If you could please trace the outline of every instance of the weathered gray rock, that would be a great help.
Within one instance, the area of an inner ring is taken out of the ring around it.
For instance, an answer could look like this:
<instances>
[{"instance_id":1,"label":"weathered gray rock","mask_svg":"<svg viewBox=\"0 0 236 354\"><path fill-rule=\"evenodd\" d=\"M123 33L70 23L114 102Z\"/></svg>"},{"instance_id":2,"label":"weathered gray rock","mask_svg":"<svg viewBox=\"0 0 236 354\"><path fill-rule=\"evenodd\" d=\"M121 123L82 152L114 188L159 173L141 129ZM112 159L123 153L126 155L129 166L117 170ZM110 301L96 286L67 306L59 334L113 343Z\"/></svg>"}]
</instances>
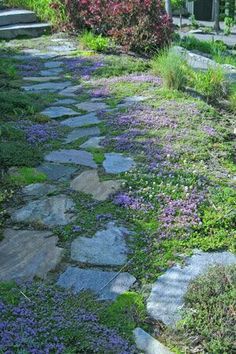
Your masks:
<instances>
[{"instance_id":1,"label":"weathered gray rock","mask_svg":"<svg viewBox=\"0 0 236 354\"><path fill-rule=\"evenodd\" d=\"M135 163L133 159L129 157L123 156L122 154L116 153L106 153L105 156L105 161L103 162L103 166L106 172L108 173L117 174L128 171L135 167Z\"/></svg>"},{"instance_id":2,"label":"weathered gray rock","mask_svg":"<svg viewBox=\"0 0 236 354\"><path fill-rule=\"evenodd\" d=\"M64 96L75 97L80 93L82 92L83 88L83 86L81 85L77 85L75 86L71 86L66 88L59 92L60 95Z\"/></svg>"},{"instance_id":3,"label":"weathered gray rock","mask_svg":"<svg viewBox=\"0 0 236 354\"><path fill-rule=\"evenodd\" d=\"M80 127L93 124L97 124L101 122L94 113L89 113L91 114L88 114L71 118L65 120L60 123L63 125L68 126L73 128L74 127Z\"/></svg>"},{"instance_id":4,"label":"weathered gray rock","mask_svg":"<svg viewBox=\"0 0 236 354\"><path fill-rule=\"evenodd\" d=\"M32 201L28 203L24 206L16 210L12 213L11 218L13 222L26 223L30 224L32 223L36 223L44 226L51 227L62 225L66 225L72 221L73 219L74 204L71 199L64 195L54 196L43 199Z\"/></svg>"},{"instance_id":5,"label":"weathered gray rock","mask_svg":"<svg viewBox=\"0 0 236 354\"><path fill-rule=\"evenodd\" d=\"M91 237L79 237L74 240L71 245L71 256L72 260L95 265L99 265L115 266L124 265L127 261L127 257L128 251L125 238L130 233L126 228L122 227L117 227L114 222L110 222L105 230L100 231L96 232L95 236Z\"/></svg>"},{"instance_id":6,"label":"weathered gray rock","mask_svg":"<svg viewBox=\"0 0 236 354\"><path fill-rule=\"evenodd\" d=\"M89 290L96 293L100 300L115 300L117 296L123 293L129 289L137 279L128 273L120 273L117 277L117 273L113 272L103 271L96 269L92 270L88 269L83 269L75 267L68 267L64 273L60 275L59 279L57 284L65 288L69 288L78 293L85 290Z\"/></svg>"},{"instance_id":7,"label":"weathered gray rock","mask_svg":"<svg viewBox=\"0 0 236 354\"><path fill-rule=\"evenodd\" d=\"M56 186L47 184L45 183L34 183L36 184L31 184L26 186L22 188L22 192L25 197L40 197L56 191Z\"/></svg>"},{"instance_id":8,"label":"weathered gray rock","mask_svg":"<svg viewBox=\"0 0 236 354\"><path fill-rule=\"evenodd\" d=\"M60 80L60 77L56 76L50 77L42 77L40 76L36 77L32 77L28 76L30 77L24 77L23 80L25 81L29 81L33 82L42 83L50 81L55 81Z\"/></svg>"},{"instance_id":9,"label":"weathered gray rock","mask_svg":"<svg viewBox=\"0 0 236 354\"><path fill-rule=\"evenodd\" d=\"M149 98L151 97L144 96L140 96L142 95L138 96L137 95L135 96L131 96L124 99L124 102L129 103L137 103L142 102L148 99Z\"/></svg>"},{"instance_id":10,"label":"weathered gray rock","mask_svg":"<svg viewBox=\"0 0 236 354\"><path fill-rule=\"evenodd\" d=\"M169 269L166 273L159 277L155 284L153 285L152 290L147 302L147 309L150 316L157 320L161 320L167 325L174 326L177 321L181 319L181 315L180 311L184 304L184 297L187 291L190 282L207 271L209 267L218 264L225 265L236 264L236 256L229 252L206 252L196 251L192 257L188 258L184 267L177 265Z\"/></svg>"},{"instance_id":11,"label":"weathered gray rock","mask_svg":"<svg viewBox=\"0 0 236 354\"><path fill-rule=\"evenodd\" d=\"M114 180L104 181L100 182L98 174L96 170L92 170L90 171L85 171L77 177L71 182L71 188L76 191L79 191L84 193L91 194L94 199L96 200L103 201L107 199L110 195L116 192L120 189L121 184L122 180Z\"/></svg>"},{"instance_id":12,"label":"weathered gray rock","mask_svg":"<svg viewBox=\"0 0 236 354\"><path fill-rule=\"evenodd\" d=\"M107 106L104 102L100 102L87 101L80 103L76 105L78 109L89 112L99 111L106 110Z\"/></svg>"},{"instance_id":13,"label":"weathered gray rock","mask_svg":"<svg viewBox=\"0 0 236 354\"><path fill-rule=\"evenodd\" d=\"M26 91L39 92L43 91L52 92L56 92L64 89L71 85L71 82L67 81L65 82L49 82L36 84L32 85L24 86L23 87Z\"/></svg>"},{"instance_id":14,"label":"weathered gray rock","mask_svg":"<svg viewBox=\"0 0 236 354\"><path fill-rule=\"evenodd\" d=\"M70 179L72 175L76 172L77 168L69 166L66 165L66 166L59 164L49 163L45 163L37 167L37 170L44 173L47 177L49 180L62 181L66 181Z\"/></svg>"},{"instance_id":15,"label":"weathered gray rock","mask_svg":"<svg viewBox=\"0 0 236 354\"><path fill-rule=\"evenodd\" d=\"M150 354L172 354L172 352L161 343L146 332L140 328L136 328L133 332L137 348L143 352L141 353Z\"/></svg>"},{"instance_id":16,"label":"weathered gray rock","mask_svg":"<svg viewBox=\"0 0 236 354\"><path fill-rule=\"evenodd\" d=\"M42 110L41 114L46 116L50 118L54 118L54 119L63 117L64 116L68 116L77 115L78 113L71 109L66 107L60 106L52 106L50 107L49 107L43 111Z\"/></svg>"},{"instance_id":17,"label":"weathered gray rock","mask_svg":"<svg viewBox=\"0 0 236 354\"><path fill-rule=\"evenodd\" d=\"M45 77L53 77L53 76L61 74L63 72L63 68L51 68L53 69L42 70L40 71L40 75L44 76ZM49 79L48 81L50 81Z\"/></svg>"},{"instance_id":18,"label":"weathered gray rock","mask_svg":"<svg viewBox=\"0 0 236 354\"><path fill-rule=\"evenodd\" d=\"M50 232L30 230L20 230L8 229L4 231L4 239L0 243L0 281L6 281L20 279L30 279L36 276L41 278L45 278L48 272L54 269L61 259L63 249L56 246L57 244L58 238L50 233Z\"/></svg>"},{"instance_id":19,"label":"weathered gray rock","mask_svg":"<svg viewBox=\"0 0 236 354\"><path fill-rule=\"evenodd\" d=\"M76 129L69 133L66 138L65 141L65 143L70 143L77 140L78 139L82 137L92 136L96 136L100 134L100 129L97 127L87 127L89 128L84 128Z\"/></svg>"},{"instance_id":20,"label":"weathered gray rock","mask_svg":"<svg viewBox=\"0 0 236 354\"><path fill-rule=\"evenodd\" d=\"M100 144L100 142L104 139L103 135L102 137L92 137L86 141L86 142L79 146L84 149L94 148L99 149L103 148Z\"/></svg>"},{"instance_id":21,"label":"weathered gray rock","mask_svg":"<svg viewBox=\"0 0 236 354\"><path fill-rule=\"evenodd\" d=\"M91 153L81 150L76 150L70 149L68 150L62 150L54 151L45 156L46 161L62 163L68 163L73 164L82 165L93 168L96 168L97 166L93 159L93 155Z\"/></svg>"},{"instance_id":22,"label":"weathered gray rock","mask_svg":"<svg viewBox=\"0 0 236 354\"><path fill-rule=\"evenodd\" d=\"M54 52L65 53L73 51L77 49L73 44L68 42L66 45L54 46L50 46L49 45L48 50Z\"/></svg>"},{"instance_id":23,"label":"weathered gray rock","mask_svg":"<svg viewBox=\"0 0 236 354\"><path fill-rule=\"evenodd\" d=\"M63 62L59 61L49 61L45 63L44 64L45 68L48 69L52 69L61 67L63 64Z\"/></svg>"},{"instance_id":24,"label":"weathered gray rock","mask_svg":"<svg viewBox=\"0 0 236 354\"><path fill-rule=\"evenodd\" d=\"M73 99L67 98L69 99L62 99L58 100L54 103L52 104L55 105L68 105L75 104L77 101Z\"/></svg>"}]
</instances>

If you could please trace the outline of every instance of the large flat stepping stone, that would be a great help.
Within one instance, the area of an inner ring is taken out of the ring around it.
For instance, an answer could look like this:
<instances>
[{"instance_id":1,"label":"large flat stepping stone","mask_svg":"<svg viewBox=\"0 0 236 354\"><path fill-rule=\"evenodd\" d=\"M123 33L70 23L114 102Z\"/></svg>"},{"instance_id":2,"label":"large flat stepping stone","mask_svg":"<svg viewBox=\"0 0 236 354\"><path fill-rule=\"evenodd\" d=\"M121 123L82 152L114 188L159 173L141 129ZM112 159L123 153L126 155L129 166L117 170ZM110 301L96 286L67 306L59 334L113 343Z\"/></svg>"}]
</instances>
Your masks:
<instances>
[{"instance_id":1,"label":"large flat stepping stone","mask_svg":"<svg viewBox=\"0 0 236 354\"><path fill-rule=\"evenodd\" d=\"M75 104L77 101L73 99L67 98L65 99L61 99L57 101L54 103L52 104L57 106L60 105L68 105Z\"/></svg>"},{"instance_id":2,"label":"large flat stepping stone","mask_svg":"<svg viewBox=\"0 0 236 354\"><path fill-rule=\"evenodd\" d=\"M88 114L71 118L69 118L61 122L61 124L70 127L82 127L88 125L97 124L101 122L94 113L90 113Z\"/></svg>"},{"instance_id":3,"label":"large flat stepping stone","mask_svg":"<svg viewBox=\"0 0 236 354\"><path fill-rule=\"evenodd\" d=\"M106 110L108 107L104 102L100 102L86 101L81 103L80 103L76 105L77 108L81 110L89 112L100 111Z\"/></svg>"},{"instance_id":4,"label":"large flat stepping stone","mask_svg":"<svg viewBox=\"0 0 236 354\"><path fill-rule=\"evenodd\" d=\"M105 161L103 162L103 166L106 172L109 173L113 174L117 174L128 171L135 167L135 163L133 159L129 157L123 156L122 154L116 153L106 153L105 156Z\"/></svg>"},{"instance_id":5,"label":"large flat stepping stone","mask_svg":"<svg viewBox=\"0 0 236 354\"><path fill-rule=\"evenodd\" d=\"M59 164L49 163L45 163L37 167L37 170L44 173L47 177L49 180L58 181L65 181L70 180L72 175L76 172L77 168L69 166L66 165L66 166Z\"/></svg>"},{"instance_id":6,"label":"large flat stepping stone","mask_svg":"<svg viewBox=\"0 0 236 354\"><path fill-rule=\"evenodd\" d=\"M70 143L77 140L78 139L82 137L93 136L101 135L100 134L100 129L97 127L87 127L89 128L84 128L76 129L69 133L66 138L65 141L65 143Z\"/></svg>"},{"instance_id":7,"label":"large flat stepping stone","mask_svg":"<svg viewBox=\"0 0 236 354\"><path fill-rule=\"evenodd\" d=\"M41 112L41 114L46 116L50 118L54 118L54 119L63 117L64 116L68 116L77 115L78 113L73 110L72 109L61 106L51 106L53 107L48 107L48 108Z\"/></svg>"},{"instance_id":8,"label":"large flat stepping stone","mask_svg":"<svg viewBox=\"0 0 236 354\"><path fill-rule=\"evenodd\" d=\"M37 77L24 77L23 80L26 81L36 82L41 83L51 81L55 81L60 80L60 77L56 76L48 77L43 77L39 76Z\"/></svg>"},{"instance_id":9,"label":"large flat stepping stone","mask_svg":"<svg viewBox=\"0 0 236 354\"><path fill-rule=\"evenodd\" d=\"M22 188L22 192L25 197L41 197L50 193L52 193L56 191L57 187L53 185L51 185L44 183L34 183L36 184L31 184L26 186Z\"/></svg>"},{"instance_id":10,"label":"large flat stepping stone","mask_svg":"<svg viewBox=\"0 0 236 354\"><path fill-rule=\"evenodd\" d=\"M49 82L36 84L32 85L24 86L23 87L26 91L37 92L45 91L50 92L56 92L64 89L71 85L71 82L67 81L65 82Z\"/></svg>"},{"instance_id":11,"label":"large flat stepping stone","mask_svg":"<svg viewBox=\"0 0 236 354\"><path fill-rule=\"evenodd\" d=\"M117 296L118 296L129 290L136 280L133 276L126 272L120 273L117 277L117 273L115 272L102 271L97 269L83 269L76 267L68 267L64 273L59 277L57 284L62 287L71 289L77 293L85 290L89 290L93 292L97 295L100 300L115 300Z\"/></svg>"},{"instance_id":12,"label":"large flat stepping stone","mask_svg":"<svg viewBox=\"0 0 236 354\"><path fill-rule=\"evenodd\" d=\"M35 276L42 278L45 278L48 272L54 269L60 261L64 249L57 247L58 238L49 232L30 230L20 230L8 229L4 231L4 239L0 243L0 281L6 281L20 279L31 279Z\"/></svg>"},{"instance_id":13,"label":"large flat stepping stone","mask_svg":"<svg viewBox=\"0 0 236 354\"><path fill-rule=\"evenodd\" d=\"M53 69L61 67L63 64L63 62L61 61L49 61L45 63L44 64L45 68L48 69Z\"/></svg>"},{"instance_id":14,"label":"large flat stepping stone","mask_svg":"<svg viewBox=\"0 0 236 354\"><path fill-rule=\"evenodd\" d=\"M45 160L48 161L52 162L65 163L81 165L93 168L96 168L97 166L93 159L93 155L87 151L70 149L66 150L67 149L63 150L54 151L45 156Z\"/></svg>"},{"instance_id":15,"label":"large flat stepping stone","mask_svg":"<svg viewBox=\"0 0 236 354\"><path fill-rule=\"evenodd\" d=\"M64 195L54 196L39 200L32 201L28 203L24 206L16 210L12 213L11 218L13 222L22 223L29 223L27 224L36 223L48 227L52 227L69 224L73 219L74 204L71 199Z\"/></svg>"},{"instance_id":16,"label":"large flat stepping stone","mask_svg":"<svg viewBox=\"0 0 236 354\"><path fill-rule=\"evenodd\" d=\"M83 86L81 85L77 85L75 86L71 86L66 88L59 92L59 95L72 97L76 97L78 94L79 93L83 90Z\"/></svg>"},{"instance_id":17,"label":"large flat stepping stone","mask_svg":"<svg viewBox=\"0 0 236 354\"><path fill-rule=\"evenodd\" d=\"M104 148L100 145L100 143L104 138L104 136L100 136L102 137L92 137L86 141L86 142L79 146L84 149L94 148L99 149L100 147L100 149Z\"/></svg>"},{"instance_id":18,"label":"large flat stepping stone","mask_svg":"<svg viewBox=\"0 0 236 354\"><path fill-rule=\"evenodd\" d=\"M121 180L114 180L104 181L100 182L99 179L98 173L95 169L90 171L85 171L77 177L71 182L71 187L73 190L85 193L92 195L92 196L95 200L104 201L112 194L113 194L119 190L122 182Z\"/></svg>"},{"instance_id":19,"label":"large flat stepping stone","mask_svg":"<svg viewBox=\"0 0 236 354\"><path fill-rule=\"evenodd\" d=\"M154 338L146 332L140 328L136 328L133 332L135 340L135 343L137 347L142 353L149 354L173 354L173 352L172 352L160 342Z\"/></svg>"},{"instance_id":20,"label":"large flat stepping stone","mask_svg":"<svg viewBox=\"0 0 236 354\"><path fill-rule=\"evenodd\" d=\"M189 284L197 277L205 273L209 268L211 266L219 264L222 265L229 265L236 264L236 256L229 252L214 252L212 253L208 252L204 253L199 251L199 252L188 258L185 266L183 267L177 265L169 269L166 273L159 277L155 284L153 286L150 296L147 301L147 309L150 316L156 320L161 320L165 324L171 326L175 326L176 322L181 319L181 310L184 304L184 297L187 291Z\"/></svg>"},{"instance_id":21,"label":"large flat stepping stone","mask_svg":"<svg viewBox=\"0 0 236 354\"><path fill-rule=\"evenodd\" d=\"M96 232L95 236L91 237L79 237L74 240L71 245L71 256L72 260L80 262L85 263L102 266L102 265L111 266L117 266L124 265L127 261L127 257L128 251L125 238L130 232L126 228L122 227L117 227L114 222L110 222L105 230L100 231Z\"/></svg>"},{"instance_id":22,"label":"large flat stepping stone","mask_svg":"<svg viewBox=\"0 0 236 354\"><path fill-rule=\"evenodd\" d=\"M61 74L63 72L63 68L51 68L53 69L42 70L40 71L40 75L44 76L45 78L49 77L53 76L51 77Z\"/></svg>"}]
</instances>

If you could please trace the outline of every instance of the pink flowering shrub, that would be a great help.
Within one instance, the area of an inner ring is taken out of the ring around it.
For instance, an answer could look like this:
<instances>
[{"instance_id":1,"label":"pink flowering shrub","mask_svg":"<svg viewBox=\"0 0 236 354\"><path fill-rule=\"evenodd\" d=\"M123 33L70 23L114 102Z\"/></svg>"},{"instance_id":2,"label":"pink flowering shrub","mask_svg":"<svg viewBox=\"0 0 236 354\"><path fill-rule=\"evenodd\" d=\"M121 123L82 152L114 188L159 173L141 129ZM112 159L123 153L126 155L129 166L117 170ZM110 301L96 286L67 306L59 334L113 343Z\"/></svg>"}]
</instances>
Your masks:
<instances>
[{"instance_id":1,"label":"pink flowering shrub","mask_svg":"<svg viewBox=\"0 0 236 354\"><path fill-rule=\"evenodd\" d=\"M65 0L68 11L72 21L75 27L81 29L87 28L92 30L93 32L111 36L120 44L126 48L140 52L150 52L154 51L158 48L165 46L170 40L172 32L172 24L165 11L161 0Z\"/></svg>"}]
</instances>

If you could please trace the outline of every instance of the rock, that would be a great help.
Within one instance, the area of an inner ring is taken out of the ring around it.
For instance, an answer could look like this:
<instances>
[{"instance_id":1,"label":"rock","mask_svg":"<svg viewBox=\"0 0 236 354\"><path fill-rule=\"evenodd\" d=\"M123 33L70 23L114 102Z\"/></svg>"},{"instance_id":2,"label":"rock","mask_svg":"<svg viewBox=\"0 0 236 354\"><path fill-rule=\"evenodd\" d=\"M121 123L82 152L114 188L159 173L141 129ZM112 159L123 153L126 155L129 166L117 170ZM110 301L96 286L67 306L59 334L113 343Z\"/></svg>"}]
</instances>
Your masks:
<instances>
[{"instance_id":1,"label":"rock","mask_svg":"<svg viewBox=\"0 0 236 354\"><path fill-rule=\"evenodd\" d=\"M71 85L71 82L67 81L65 82L50 82L35 84L33 85L23 86L23 89L27 91L38 92L44 91L49 92L56 92L64 89Z\"/></svg>"},{"instance_id":2,"label":"rock","mask_svg":"<svg viewBox=\"0 0 236 354\"><path fill-rule=\"evenodd\" d=\"M36 77L32 77L28 76L30 77L24 77L23 79L24 81L39 82L37 83L41 82L40 83L51 81L55 81L60 80L60 77L56 76L50 77L40 77L42 76Z\"/></svg>"},{"instance_id":3,"label":"rock","mask_svg":"<svg viewBox=\"0 0 236 354\"><path fill-rule=\"evenodd\" d=\"M12 213L11 218L13 222L22 223L29 223L27 224L36 223L45 226L49 227L53 227L61 225L66 225L70 223L73 219L74 204L71 199L64 195L54 196L43 199L32 201L28 203L24 206L16 210Z\"/></svg>"},{"instance_id":4,"label":"rock","mask_svg":"<svg viewBox=\"0 0 236 354\"><path fill-rule=\"evenodd\" d=\"M101 135L100 134L100 129L97 127L87 127L89 128L84 128L76 129L69 133L66 138L65 143L70 143L77 140L78 139L82 137L93 136Z\"/></svg>"},{"instance_id":5,"label":"rock","mask_svg":"<svg viewBox=\"0 0 236 354\"><path fill-rule=\"evenodd\" d=\"M143 352L141 353L150 354L172 354L172 352L161 343L146 332L140 328L136 328L133 332L137 348Z\"/></svg>"},{"instance_id":6,"label":"rock","mask_svg":"<svg viewBox=\"0 0 236 354\"><path fill-rule=\"evenodd\" d=\"M0 243L0 281L6 281L20 279L31 279L35 276L42 278L45 278L48 272L54 269L61 259L63 249L56 246L58 239L57 237L52 235L51 232L28 230L20 230L8 229L4 231L4 239Z\"/></svg>"},{"instance_id":7,"label":"rock","mask_svg":"<svg viewBox=\"0 0 236 354\"><path fill-rule=\"evenodd\" d=\"M126 98L125 97L124 102L129 103L135 103L142 102L149 99L151 97L143 96L131 96Z\"/></svg>"},{"instance_id":8,"label":"rock","mask_svg":"<svg viewBox=\"0 0 236 354\"><path fill-rule=\"evenodd\" d=\"M78 293L84 290L88 290L92 291L96 293L100 300L115 300L117 296L129 290L136 280L133 276L126 272L118 274L115 272L102 271L98 269L83 269L76 267L71 267L69 266L63 274L61 274L57 283L60 287L69 288Z\"/></svg>"},{"instance_id":9,"label":"rock","mask_svg":"<svg viewBox=\"0 0 236 354\"><path fill-rule=\"evenodd\" d=\"M51 185L43 183L34 183L36 184L31 184L26 186L22 188L22 192L25 197L40 197L56 191L56 186Z\"/></svg>"},{"instance_id":10,"label":"rock","mask_svg":"<svg viewBox=\"0 0 236 354\"><path fill-rule=\"evenodd\" d=\"M67 45L53 46L49 46L48 49L49 51L63 53L69 52L73 51L77 49L77 47L70 43L65 44Z\"/></svg>"},{"instance_id":11,"label":"rock","mask_svg":"<svg viewBox=\"0 0 236 354\"><path fill-rule=\"evenodd\" d=\"M80 236L73 241L71 245L71 256L72 260L84 263L87 263L100 266L104 265L109 266L117 266L124 265L127 261L127 255L128 251L125 239L129 232L126 228L122 227L117 227L114 222L110 222L105 230L100 231L96 232L95 236L91 237L84 237Z\"/></svg>"},{"instance_id":12,"label":"rock","mask_svg":"<svg viewBox=\"0 0 236 354\"><path fill-rule=\"evenodd\" d=\"M94 113L89 113L91 114L88 114L71 118L69 118L61 122L62 125L68 126L73 128L74 127L80 127L93 124L97 124L101 122Z\"/></svg>"},{"instance_id":13,"label":"rock","mask_svg":"<svg viewBox=\"0 0 236 354\"><path fill-rule=\"evenodd\" d=\"M45 156L46 161L62 163L68 163L73 164L82 165L93 168L96 168L97 166L93 159L93 155L91 153L81 150L76 150L70 149L68 150L62 150L54 151Z\"/></svg>"},{"instance_id":14,"label":"rock","mask_svg":"<svg viewBox=\"0 0 236 354\"><path fill-rule=\"evenodd\" d=\"M77 115L78 113L69 108L68 108L61 106L54 106L50 107L41 112L41 114L46 116L50 118L54 118L54 119L63 117L64 116L68 116Z\"/></svg>"},{"instance_id":15,"label":"rock","mask_svg":"<svg viewBox=\"0 0 236 354\"><path fill-rule=\"evenodd\" d=\"M100 144L100 142L105 138L103 137L93 137L89 139L86 142L79 146L84 149L94 148L99 149L99 148L103 148Z\"/></svg>"},{"instance_id":16,"label":"rock","mask_svg":"<svg viewBox=\"0 0 236 354\"><path fill-rule=\"evenodd\" d=\"M89 112L99 111L106 110L107 106L104 102L96 102L87 101L80 103L75 106L80 110L81 110Z\"/></svg>"},{"instance_id":17,"label":"rock","mask_svg":"<svg viewBox=\"0 0 236 354\"><path fill-rule=\"evenodd\" d=\"M52 69L61 67L63 64L63 62L61 61L49 61L45 63L44 64L45 68L48 69Z\"/></svg>"},{"instance_id":18,"label":"rock","mask_svg":"<svg viewBox=\"0 0 236 354\"><path fill-rule=\"evenodd\" d=\"M103 162L103 166L106 172L108 173L117 174L128 171L134 167L135 167L135 163L132 158L123 156L122 154L116 153L106 153L105 156L105 161Z\"/></svg>"},{"instance_id":19,"label":"rock","mask_svg":"<svg viewBox=\"0 0 236 354\"><path fill-rule=\"evenodd\" d=\"M89 171L85 171L77 177L71 182L71 188L76 191L79 191L84 193L91 194L92 196L95 200L104 201L112 194L116 192L120 189L121 184L122 180L114 180L104 181L100 182L98 174L96 170L93 170Z\"/></svg>"},{"instance_id":20,"label":"rock","mask_svg":"<svg viewBox=\"0 0 236 354\"><path fill-rule=\"evenodd\" d=\"M156 283L154 283L150 296L147 301L147 308L149 315L156 320L160 320L170 326L175 326L176 322L181 319L181 315L180 311L184 304L184 297L187 291L190 282L207 271L209 267L218 264L225 265L236 264L236 256L229 252L205 252L196 251L194 255L186 260L186 265L183 267L177 265L171 268L165 273L157 279Z\"/></svg>"},{"instance_id":21,"label":"rock","mask_svg":"<svg viewBox=\"0 0 236 354\"><path fill-rule=\"evenodd\" d=\"M63 72L63 68L51 68L53 69L42 70L40 71L40 75L45 77L49 77L61 74ZM50 81L49 79L48 81Z\"/></svg>"},{"instance_id":22,"label":"rock","mask_svg":"<svg viewBox=\"0 0 236 354\"><path fill-rule=\"evenodd\" d=\"M59 92L59 95L66 96L70 96L74 97L78 95L78 94L82 92L83 88L83 86L81 85L77 85L75 86L71 86L67 88L66 88Z\"/></svg>"},{"instance_id":23,"label":"rock","mask_svg":"<svg viewBox=\"0 0 236 354\"><path fill-rule=\"evenodd\" d=\"M37 170L44 173L47 177L49 180L53 180L57 181L58 180L62 181L66 181L70 179L73 174L77 171L77 168L69 166L60 165L60 164L49 163L45 163L37 167Z\"/></svg>"},{"instance_id":24,"label":"rock","mask_svg":"<svg viewBox=\"0 0 236 354\"><path fill-rule=\"evenodd\" d=\"M73 99L67 98L69 99L62 99L58 100L54 103L52 104L55 105L71 105L76 103L77 101Z\"/></svg>"}]
</instances>

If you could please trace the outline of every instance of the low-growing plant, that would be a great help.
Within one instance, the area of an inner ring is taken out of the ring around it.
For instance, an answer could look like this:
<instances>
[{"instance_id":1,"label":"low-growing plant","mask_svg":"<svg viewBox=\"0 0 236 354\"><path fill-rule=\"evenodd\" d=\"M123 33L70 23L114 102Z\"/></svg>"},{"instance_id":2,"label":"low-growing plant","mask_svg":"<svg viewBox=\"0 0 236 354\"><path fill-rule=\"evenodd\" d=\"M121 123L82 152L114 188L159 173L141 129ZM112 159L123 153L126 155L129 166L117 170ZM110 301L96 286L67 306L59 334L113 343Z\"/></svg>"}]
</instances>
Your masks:
<instances>
[{"instance_id":1,"label":"low-growing plant","mask_svg":"<svg viewBox=\"0 0 236 354\"><path fill-rule=\"evenodd\" d=\"M231 111L235 113L236 111L236 93L232 93L234 94L231 94L229 98L230 106Z\"/></svg>"},{"instance_id":2,"label":"low-growing plant","mask_svg":"<svg viewBox=\"0 0 236 354\"><path fill-rule=\"evenodd\" d=\"M224 29L224 33L227 37L228 36L232 33L231 32L234 25L234 19L230 17L225 17L224 22L225 27Z\"/></svg>"},{"instance_id":3,"label":"low-growing plant","mask_svg":"<svg viewBox=\"0 0 236 354\"><path fill-rule=\"evenodd\" d=\"M36 170L35 168L25 167L21 167L16 170L15 173L11 173L11 174L9 177L10 182L11 182L17 185L26 185L34 183L41 183L48 179L47 178L45 174Z\"/></svg>"},{"instance_id":4,"label":"low-growing plant","mask_svg":"<svg viewBox=\"0 0 236 354\"><path fill-rule=\"evenodd\" d=\"M189 50L197 50L201 52L213 55L220 54L225 51L226 51L227 47L223 41L218 40L214 41L214 40L209 41L204 40L200 40L193 36L186 36L180 40L178 44L179 44L183 47Z\"/></svg>"},{"instance_id":5,"label":"low-growing plant","mask_svg":"<svg viewBox=\"0 0 236 354\"><path fill-rule=\"evenodd\" d=\"M93 33L90 31L84 31L79 37L79 41L85 49L89 49L100 52L104 52L108 50L112 45L112 43L110 39L101 35L97 35Z\"/></svg>"}]
</instances>

